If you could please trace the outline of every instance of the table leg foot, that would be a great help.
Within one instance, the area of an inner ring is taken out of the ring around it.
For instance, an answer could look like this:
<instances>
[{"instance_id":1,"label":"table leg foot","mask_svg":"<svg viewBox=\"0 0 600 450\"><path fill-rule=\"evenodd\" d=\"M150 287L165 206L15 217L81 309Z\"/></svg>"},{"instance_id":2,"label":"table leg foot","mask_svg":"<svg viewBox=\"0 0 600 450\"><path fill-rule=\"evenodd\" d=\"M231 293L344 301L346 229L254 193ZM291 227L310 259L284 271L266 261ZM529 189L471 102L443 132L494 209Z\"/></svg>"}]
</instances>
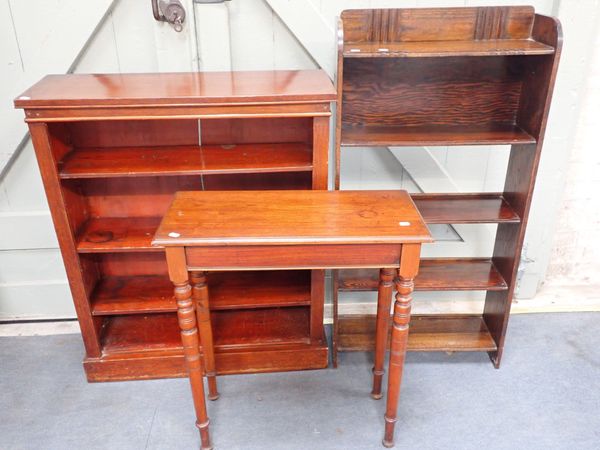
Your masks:
<instances>
[{"instance_id":1,"label":"table leg foot","mask_svg":"<svg viewBox=\"0 0 600 450\"><path fill-rule=\"evenodd\" d=\"M210 443L209 426L209 420L202 423L196 422L196 426L199 430L201 439L201 450L212 450L213 448L211 441Z\"/></svg>"},{"instance_id":2,"label":"table leg foot","mask_svg":"<svg viewBox=\"0 0 600 450\"><path fill-rule=\"evenodd\" d=\"M389 418L386 416L384 416L385 422L385 430L384 437L382 441L382 445L387 448L391 448L395 446L394 437L394 432L395 424L397 420L396 418Z\"/></svg>"},{"instance_id":3,"label":"table leg foot","mask_svg":"<svg viewBox=\"0 0 600 450\"><path fill-rule=\"evenodd\" d=\"M219 391L218 393L217 386L216 375L213 373L207 373L208 388L209 392L208 397L209 400L213 401L217 400L220 396Z\"/></svg>"},{"instance_id":4,"label":"table leg foot","mask_svg":"<svg viewBox=\"0 0 600 450\"><path fill-rule=\"evenodd\" d=\"M389 324L391 301L392 296L394 269L385 268L380 270L380 274L378 292L378 301L375 338L376 343L375 348L373 375L373 387L371 393L373 399L382 399L382 384L384 373L384 363L389 331Z\"/></svg>"}]
</instances>

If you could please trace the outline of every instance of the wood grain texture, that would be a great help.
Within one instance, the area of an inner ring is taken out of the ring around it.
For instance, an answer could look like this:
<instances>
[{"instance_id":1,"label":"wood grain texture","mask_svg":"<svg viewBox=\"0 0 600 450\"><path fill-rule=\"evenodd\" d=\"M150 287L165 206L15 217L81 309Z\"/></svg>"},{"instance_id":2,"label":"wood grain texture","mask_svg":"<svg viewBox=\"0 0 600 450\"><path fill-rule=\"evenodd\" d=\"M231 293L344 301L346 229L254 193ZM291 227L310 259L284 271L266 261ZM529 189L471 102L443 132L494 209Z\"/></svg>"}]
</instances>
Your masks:
<instances>
[{"instance_id":1,"label":"wood grain texture","mask_svg":"<svg viewBox=\"0 0 600 450\"><path fill-rule=\"evenodd\" d=\"M52 212L55 222L66 218L66 228L57 227L57 231L76 255L76 264L67 267L69 278L74 280L84 313L80 318L88 355L85 364L90 380L146 378L183 375L183 355L181 347L122 353L103 350L99 328L124 314L141 318L150 312L161 314L173 310L173 295L164 290L167 268L164 250L148 247L147 233L154 233L159 219L168 209L176 190L303 189L327 187L328 116L335 93L327 76L317 71L273 72L109 75L49 77L31 89L32 98L19 99L32 129L40 130L35 145L43 156L42 175L53 179L51 189L58 187L64 201L51 200L52 204L63 208ZM327 349L316 324L322 321L323 288L306 278L312 275L306 270L302 282L280 275L240 276L240 284L233 281L230 273L222 276L222 289L218 285L218 275L213 276L216 298L210 302L219 311L246 308L303 307L311 310L306 322L308 343L260 345L226 353L221 359L225 373L320 368L327 365ZM199 162L193 152L199 148L206 149ZM64 170L62 180L57 176L60 162ZM180 267L175 275L188 279ZM143 328L143 319L132 324Z\"/></svg>"},{"instance_id":2,"label":"wood grain texture","mask_svg":"<svg viewBox=\"0 0 600 450\"><path fill-rule=\"evenodd\" d=\"M247 308L260 308L311 305L310 278L310 271L262 271L260 272L238 272L231 274L212 272L208 274L208 283L210 298L210 309L215 310ZM92 298L93 315L111 315L138 314L158 312L174 312L176 307L172 292L172 285L166 276L145 276L117 277L113 276L102 279L95 288Z\"/></svg>"},{"instance_id":3,"label":"wood grain texture","mask_svg":"<svg viewBox=\"0 0 600 450\"><path fill-rule=\"evenodd\" d=\"M287 344L270 346L248 347L232 350L216 351L215 355L217 375L248 373L259 373L326 368L328 363L328 349L324 342L314 344ZM98 358L85 358L84 365L88 381L95 382L136 380L187 376L184 364L182 351L177 339L173 341L167 341L167 349L150 352L105 354Z\"/></svg>"},{"instance_id":4,"label":"wood grain texture","mask_svg":"<svg viewBox=\"0 0 600 450\"><path fill-rule=\"evenodd\" d=\"M224 271L286 269L325 269L353 267L357 268L390 267L397 267L400 253L400 245L396 244L327 244L259 245L248 245L232 244L221 246L212 245L203 247L192 244L186 247L187 262L190 270L219 270ZM168 248L177 248L169 245Z\"/></svg>"},{"instance_id":5,"label":"wood grain texture","mask_svg":"<svg viewBox=\"0 0 600 450\"><path fill-rule=\"evenodd\" d=\"M214 311L212 315L213 334L216 352L232 348L268 345L290 344L294 343L305 344L310 342L309 327L309 307L267 309ZM175 350L181 348L181 342L178 338L178 329L175 314L161 314L110 316L106 318L103 329L102 346L104 353L114 355L118 353L152 352L158 350Z\"/></svg>"},{"instance_id":6,"label":"wood grain texture","mask_svg":"<svg viewBox=\"0 0 600 450\"><path fill-rule=\"evenodd\" d=\"M511 6L508 7L433 8L403 9L363 9L343 11L341 16L344 27L344 37L346 42L401 42L424 41L466 41L490 39L528 39L531 35L534 9L530 6Z\"/></svg>"},{"instance_id":7,"label":"wood grain texture","mask_svg":"<svg viewBox=\"0 0 600 450\"><path fill-rule=\"evenodd\" d=\"M95 252L136 251L161 251L161 249L151 245L153 235L160 222L160 218L154 217L140 217L136 218L102 218L89 220L80 231L77 238L77 249L78 253Z\"/></svg>"},{"instance_id":8,"label":"wood grain texture","mask_svg":"<svg viewBox=\"0 0 600 450\"><path fill-rule=\"evenodd\" d=\"M397 244L409 242L430 242L431 236L409 196L405 191L271 191L262 192L239 191L235 192L178 192L173 202L156 233L153 244L173 246L192 245L215 246L234 245L371 244Z\"/></svg>"},{"instance_id":9,"label":"wood grain texture","mask_svg":"<svg viewBox=\"0 0 600 450\"><path fill-rule=\"evenodd\" d=\"M562 27L557 19L536 14L532 32L533 38L556 48L555 54L537 58L529 62L530 68L524 81L519 119L525 128L537 138L537 144L529 146L512 146L510 154L505 185L505 198L513 204L522 217L521 226L499 225L493 255L494 263L509 284L509 290L504 293L487 293L484 309L484 319L498 347L497 351L490 352L490 357L495 366L499 367L503 352L511 306L516 285L518 268L520 261L530 208L543 144L543 140L562 48Z\"/></svg>"},{"instance_id":10,"label":"wood grain texture","mask_svg":"<svg viewBox=\"0 0 600 450\"><path fill-rule=\"evenodd\" d=\"M520 223L520 217L512 208L510 204L500 194L486 193L479 194L413 194L412 197L424 219L428 223Z\"/></svg>"},{"instance_id":11,"label":"wood grain texture","mask_svg":"<svg viewBox=\"0 0 600 450\"><path fill-rule=\"evenodd\" d=\"M528 39L510 40L495 39L491 40L459 41L393 42L349 42L344 45L343 58L395 58L399 57L408 58L433 57L474 56L532 55L543 55L555 53L553 47Z\"/></svg>"},{"instance_id":12,"label":"wood grain texture","mask_svg":"<svg viewBox=\"0 0 600 450\"><path fill-rule=\"evenodd\" d=\"M408 351L492 351L496 349L496 345L481 316L461 315L412 315L408 343ZM372 351L375 346L375 315L339 315L339 350L344 351Z\"/></svg>"},{"instance_id":13,"label":"wood grain texture","mask_svg":"<svg viewBox=\"0 0 600 450\"><path fill-rule=\"evenodd\" d=\"M498 223L495 248L491 259L476 265L478 269L471 273L463 272L463 259L458 259L456 271L449 268L431 278L430 289L475 288L488 289L482 320L493 343L473 346L488 351L496 368L500 362L536 175L552 93L562 46L561 26L557 19L534 14L532 6L509 7L394 9L351 10L342 12L338 36L338 68L343 77L338 85L338 123L336 129L336 180L339 180L340 146L386 146L512 144L504 192L487 197L439 198L421 203L414 199L427 222ZM374 277L366 272L357 277L346 271L351 287L374 286ZM425 261L422 276L428 275Z\"/></svg>"},{"instance_id":14,"label":"wood grain texture","mask_svg":"<svg viewBox=\"0 0 600 450\"><path fill-rule=\"evenodd\" d=\"M443 126L429 125L408 127L395 125L371 125L343 124L341 135L341 146L373 146L377 147L386 146L421 146L484 145L499 145L527 143L535 143L535 139L516 125L508 124L494 124L465 126Z\"/></svg>"},{"instance_id":15,"label":"wood grain texture","mask_svg":"<svg viewBox=\"0 0 600 450\"><path fill-rule=\"evenodd\" d=\"M462 57L436 58L416 58L404 59L382 58L364 59L352 58L344 60L344 71L342 124L370 124L412 127L432 126L460 126L476 128L490 124L515 125L522 83L522 68L518 60L504 56L482 58Z\"/></svg>"},{"instance_id":16,"label":"wood grain texture","mask_svg":"<svg viewBox=\"0 0 600 450\"><path fill-rule=\"evenodd\" d=\"M60 177L64 179L75 178L96 178L134 176L212 174L312 171L312 147L299 143L291 144L251 144L211 146L130 147L108 149L100 148L78 149L70 153L60 164Z\"/></svg>"},{"instance_id":17,"label":"wood grain texture","mask_svg":"<svg viewBox=\"0 0 600 450\"><path fill-rule=\"evenodd\" d=\"M419 273L415 279L415 290L428 291L491 290L507 290L507 284L495 267L491 259L487 258L444 258L428 259L421 259ZM379 272L375 269L345 269L339 271L339 291L374 291L378 289L379 281Z\"/></svg>"},{"instance_id":18,"label":"wood grain texture","mask_svg":"<svg viewBox=\"0 0 600 450\"><path fill-rule=\"evenodd\" d=\"M144 105L159 106L201 105L210 104L224 104L301 103L331 101L335 100L335 92L327 75L322 70L302 70L297 71L213 72L130 74L93 74L49 75L27 90L15 100L15 106L19 108L96 107L105 106L124 107Z\"/></svg>"}]
</instances>

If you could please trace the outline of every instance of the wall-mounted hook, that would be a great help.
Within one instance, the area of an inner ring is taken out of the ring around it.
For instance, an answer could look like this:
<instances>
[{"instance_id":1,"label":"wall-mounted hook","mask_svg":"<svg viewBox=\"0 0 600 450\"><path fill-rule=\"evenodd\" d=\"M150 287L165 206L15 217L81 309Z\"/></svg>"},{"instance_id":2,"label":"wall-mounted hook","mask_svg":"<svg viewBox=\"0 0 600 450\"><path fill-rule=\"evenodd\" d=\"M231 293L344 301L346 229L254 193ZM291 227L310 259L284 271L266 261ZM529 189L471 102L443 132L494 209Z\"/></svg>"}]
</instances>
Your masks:
<instances>
[{"instance_id":1,"label":"wall-mounted hook","mask_svg":"<svg viewBox=\"0 0 600 450\"><path fill-rule=\"evenodd\" d=\"M185 20L186 14L184 7L179 0L151 0L154 18L158 21L163 21L171 24L176 32L181 32L183 28L183 24Z\"/></svg>"}]
</instances>

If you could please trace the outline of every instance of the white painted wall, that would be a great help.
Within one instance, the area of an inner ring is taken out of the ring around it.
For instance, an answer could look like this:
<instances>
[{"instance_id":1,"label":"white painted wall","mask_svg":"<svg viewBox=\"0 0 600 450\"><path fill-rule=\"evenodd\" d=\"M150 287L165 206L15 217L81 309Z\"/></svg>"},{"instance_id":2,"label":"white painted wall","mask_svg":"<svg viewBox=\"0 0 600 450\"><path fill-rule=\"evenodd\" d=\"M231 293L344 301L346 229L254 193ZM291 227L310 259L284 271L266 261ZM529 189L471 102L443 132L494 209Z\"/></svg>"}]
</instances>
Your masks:
<instances>
[{"instance_id":1,"label":"white painted wall","mask_svg":"<svg viewBox=\"0 0 600 450\"><path fill-rule=\"evenodd\" d=\"M189 15L184 32L177 34L167 25L153 21L149 1L127 0L80 2L73 0L0 0L0 124L0 168L22 141L24 130L22 111L13 111L12 99L45 73L84 72L140 72L209 70L296 69L322 67L332 73L335 62L335 21L342 9L364 7L462 6L515 4L506 0L476 1L293 0L235 0L219 5L193 5L192 0L183 0ZM558 15L564 23L565 44L526 244L527 252L519 296L532 297L544 275L549 258L554 219L565 177L580 178L596 153L591 149L592 135L586 136L586 126L595 118L592 111L578 122L581 101L598 85L586 70L593 47L588 44L597 31L599 1L530 0L538 12ZM72 317L74 313L32 148L28 141L0 180L0 318ZM450 148L394 150L354 149L342 153L343 188L406 188L410 190L498 191L502 186L508 153L505 148ZM426 254L490 255L493 226L462 226L453 228L438 227L435 233L444 240L428 248ZM595 256L586 249L583 224L561 216L557 246L563 247L566 236L579 232L581 237L571 249L572 262L560 267L560 272L586 267ZM439 301L431 294L417 301L426 310L462 311L480 307L462 294ZM568 191L564 208L579 204L585 182ZM577 124L578 146L569 171L565 171ZM586 229L597 227L597 218L588 220ZM589 204L577 208L591 211ZM597 209L598 200L590 200Z\"/></svg>"}]
</instances>

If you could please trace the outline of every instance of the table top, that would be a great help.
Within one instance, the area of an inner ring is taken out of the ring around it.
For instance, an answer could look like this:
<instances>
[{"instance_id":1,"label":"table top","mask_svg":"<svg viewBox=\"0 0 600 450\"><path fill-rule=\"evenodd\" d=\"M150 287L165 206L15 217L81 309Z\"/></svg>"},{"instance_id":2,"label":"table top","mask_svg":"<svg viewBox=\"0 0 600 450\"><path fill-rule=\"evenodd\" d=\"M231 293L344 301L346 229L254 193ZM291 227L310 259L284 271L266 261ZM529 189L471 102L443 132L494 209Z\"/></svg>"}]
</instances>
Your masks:
<instances>
[{"instance_id":1,"label":"table top","mask_svg":"<svg viewBox=\"0 0 600 450\"><path fill-rule=\"evenodd\" d=\"M330 102L336 100L336 92L327 74L321 70L279 70L275 71L250 71L171 73L123 74L84 74L48 75L15 99L15 106L19 108L54 107L95 107L104 106L121 107L146 105L175 106L188 105L294 103Z\"/></svg>"},{"instance_id":2,"label":"table top","mask_svg":"<svg viewBox=\"0 0 600 450\"><path fill-rule=\"evenodd\" d=\"M295 191L206 191L178 192L155 234L153 245L170 246L286 245L319 244L367 244L418 243L429 242L433 240L420 214L406 191Z\"/></svg>"}]
</instances>

